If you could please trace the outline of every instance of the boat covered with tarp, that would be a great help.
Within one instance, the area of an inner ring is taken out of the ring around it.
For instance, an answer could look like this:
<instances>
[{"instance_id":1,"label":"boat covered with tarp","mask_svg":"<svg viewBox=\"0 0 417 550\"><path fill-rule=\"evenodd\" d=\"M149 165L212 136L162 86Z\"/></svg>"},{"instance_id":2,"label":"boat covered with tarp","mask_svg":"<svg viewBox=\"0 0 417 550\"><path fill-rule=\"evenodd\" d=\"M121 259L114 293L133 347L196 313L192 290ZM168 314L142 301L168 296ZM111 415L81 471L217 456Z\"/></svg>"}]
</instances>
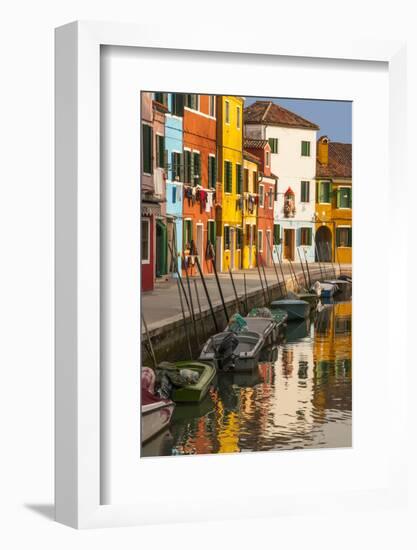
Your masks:
<instances>
[{"instance_id":1,"label":"boat covered with tarp","mask_svg":"<svg viewBox=\"0 0 417 550\"><path fill-rule=\"evenodd\" d=\"M204 362L187 360L173 363L167 362L163 362L158 365L156 369L156 391L162 397L168 397L177 403L195 403L201 401L206 395L216 375L216 369L213 363L209 362Z\"/></svg>"}]
</instances>

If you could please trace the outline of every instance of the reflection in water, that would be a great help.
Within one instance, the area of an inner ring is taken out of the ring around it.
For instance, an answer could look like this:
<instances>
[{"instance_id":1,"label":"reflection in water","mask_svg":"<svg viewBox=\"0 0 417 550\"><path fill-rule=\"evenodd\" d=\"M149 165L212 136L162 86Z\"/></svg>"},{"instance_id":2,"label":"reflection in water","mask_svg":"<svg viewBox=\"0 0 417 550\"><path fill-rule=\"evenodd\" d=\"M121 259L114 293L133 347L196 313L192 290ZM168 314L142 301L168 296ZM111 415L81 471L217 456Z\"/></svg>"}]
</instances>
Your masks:
<instances>
[{"instance_id":1,"label":"reflection in water","mask_svg":"<svg viewBox=\"0 0 417 550\"><path fill-rule=\"evenodd\" d=\"M278 348L266 349L257 371L251 374L223 374L219 376L215 385L203 401L197 405L177 405L169 431L143 447L143 456L190 454L224 453L281 449L295 449L351 446L352 375L351 370L351 301L332 304L326 304L316 316L314 322L290 323L287 328L286 341Z\"/></svg>"}]
</instances>

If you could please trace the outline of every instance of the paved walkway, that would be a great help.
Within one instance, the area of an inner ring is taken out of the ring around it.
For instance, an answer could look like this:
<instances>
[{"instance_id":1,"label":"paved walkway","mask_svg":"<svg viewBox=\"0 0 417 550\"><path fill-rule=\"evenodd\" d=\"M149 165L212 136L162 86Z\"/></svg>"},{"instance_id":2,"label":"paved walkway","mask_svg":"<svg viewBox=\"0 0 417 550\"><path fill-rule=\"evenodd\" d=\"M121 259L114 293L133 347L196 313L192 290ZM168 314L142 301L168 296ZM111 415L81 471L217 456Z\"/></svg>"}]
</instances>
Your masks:
<instances>
[{"instance_id":1,"label":"paved walkway","mask_svg":"<svg viewBox=\"0 0 417 550\"><path fill-rule=\"evenodd\" d=\"M181 309L176 278L169 277L157 280L154 290L150 292L142 293L142 308L144 317L150 331L181 317ZM261 285L257 268L251 270L233 271L233 277L238 295L244 297L244 273L246 276L247 293L261 290ZM196 284L202 311L209 309L202 283L199 276L190 278L194 310L198 312L198 306L196 298L195 286ZM206 275L205 279L210 297L214 306L222 304L214 275ZM219 277L225 301L234 300L234 293L229 273L221 273ZM277 285L277 278L274 267L265 268L265 274L269 285ZM310 275L312 280L322 279L319 264L309 264ZM292 264L300 286L305 286L301 264ZM322 272L325 272L325 278L334 278L334 272L331 264L322 264ZM289 289L293 287L289 264L283 266L284 273ZM351 274L351 265L341 265L342 273ZM281 274L277 265L278 276L281 283ZM339 273L338 266L334 264L337 274ZM184 276L183 281L186 288L187 284Z\"/></svg>"}]
</instances>

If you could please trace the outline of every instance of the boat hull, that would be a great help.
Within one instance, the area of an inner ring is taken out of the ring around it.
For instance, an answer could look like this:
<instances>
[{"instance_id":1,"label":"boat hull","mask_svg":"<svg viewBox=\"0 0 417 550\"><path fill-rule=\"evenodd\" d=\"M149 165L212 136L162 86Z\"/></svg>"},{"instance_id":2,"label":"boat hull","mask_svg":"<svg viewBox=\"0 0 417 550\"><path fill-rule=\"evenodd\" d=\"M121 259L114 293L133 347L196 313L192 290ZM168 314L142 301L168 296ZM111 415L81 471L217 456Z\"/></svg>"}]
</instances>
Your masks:
<instances>
[{"instance_id":1,"label":"boat hull","mask_svg":"<svg viewBox=\"0 0 417 550\"><path fill-rule=\"evenodd\" d=\"M142 444L150 440L169 426L175 406L173 402L169 400L160 400L160 401L143 405L141 408Z\"/></svg>"},{"instance_id":2,"label":"boat hull","mask_svg":"<svg viewBox=\"0 0 417 550\"><path fill-rule=\"evenodd\" d=\"M216 350L222 339L226 337L227 332L220 333L213 336L207 341L200 355L199 359L205 361L212 361L215 365L218 372L250 372L257 367L259 356L264 344L264 339L260 333L249 331L245 331L235 335L239 342L232 354L225 357L216 356Z\"/></svg>"},{"instance_id":3,"label":"boat hull","mask_svg":"<svg viewBox=\"0 0 417 550\"><path fill-rule=\"evenodd\" d=\"M194 361L184 361L182 362L177 362L173 365L168 367L163 367L167 369L172 368L177 370L186 369L197 371L200 375L199 379L195 384L191 384L181 387L175 389L171 396L172 400L177 403L196 403L202 400L206 396L211 385L216 375L216 369L213 364Z\"/></svg>"},{"instance_id":4,"label":"boat hull","mask_svg":"<svg viewBox=\"0 0 417 550\"><path fill-rule=\"evenodd\" d=\"M271 303L271 309L274 310L275 308L282 309L287 312L288 316L288 321L299 320L305 319L309 317L310 309L310 304L303 300L278 300Z\"/></svg>"}]
</instances>

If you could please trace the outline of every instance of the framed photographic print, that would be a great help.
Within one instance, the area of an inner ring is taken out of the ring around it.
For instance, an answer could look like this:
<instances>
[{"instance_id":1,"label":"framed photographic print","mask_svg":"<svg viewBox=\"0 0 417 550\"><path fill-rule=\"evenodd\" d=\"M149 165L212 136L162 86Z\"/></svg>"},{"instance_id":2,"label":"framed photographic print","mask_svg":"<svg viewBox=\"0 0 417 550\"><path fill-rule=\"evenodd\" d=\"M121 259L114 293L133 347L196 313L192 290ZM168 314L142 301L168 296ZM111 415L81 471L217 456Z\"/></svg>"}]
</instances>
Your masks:
<instances>
[{"instance_id":1,"label":"framed photographic print","mask_svg":"<svg viewBox=\"0 0 417 550\"><path fill-rule=\"evenodd\" d=\"M331 43L267 38L249 46L242 35L225 34L215 45L209 33L168 36L161 41L149 28L126 25L77 22L56 30L56 520L77 527L252 517L325 509L329 500L346 510L402 503L405 497L403 410L390 390L389 366L396 361L396 387L404 389L407 366L390 340L381 345L381 330L394 335L399 330L386 310L395 304L397 272L378 269L379 258L397 251L396 235L384 230L387 217L395 224L401 213L393 203L394 185L404 171L404 44L387 42ZM395 432L396 445L386 448L386 426Z\"/></svg>"}]
</instances>

